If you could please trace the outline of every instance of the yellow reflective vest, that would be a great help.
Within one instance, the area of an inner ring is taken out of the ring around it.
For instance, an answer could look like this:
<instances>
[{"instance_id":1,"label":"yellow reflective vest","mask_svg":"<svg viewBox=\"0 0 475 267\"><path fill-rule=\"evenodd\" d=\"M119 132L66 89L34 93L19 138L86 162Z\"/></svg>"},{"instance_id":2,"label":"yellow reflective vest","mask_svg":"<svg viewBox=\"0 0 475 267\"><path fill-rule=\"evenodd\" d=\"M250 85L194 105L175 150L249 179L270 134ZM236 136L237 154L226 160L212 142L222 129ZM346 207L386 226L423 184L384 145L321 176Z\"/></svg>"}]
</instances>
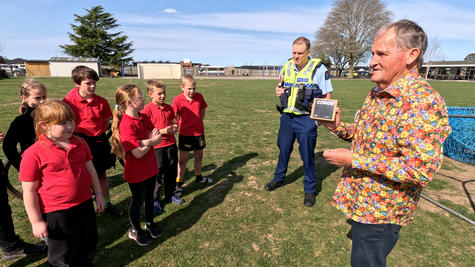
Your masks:
<instances>
[{"instance_id":1,"label":"yellow reflective vest","mask_svg":"<svg viewBox=\"0 0 475 267\"><path fill-rule=\"evenodd\" d=\"M283 107L283 112L288 113L292 113L296 115L300 115L309 114L314 97L321 97L322 92L318 85L312 81L314 71L320 66L321 60L317 58L310 58L303 69L297 72L295 71L293 59L290 59L283 67L280 74L283 76L284 88L284 92L280 97L282 109Z\"/></svg>"}]
</instances>

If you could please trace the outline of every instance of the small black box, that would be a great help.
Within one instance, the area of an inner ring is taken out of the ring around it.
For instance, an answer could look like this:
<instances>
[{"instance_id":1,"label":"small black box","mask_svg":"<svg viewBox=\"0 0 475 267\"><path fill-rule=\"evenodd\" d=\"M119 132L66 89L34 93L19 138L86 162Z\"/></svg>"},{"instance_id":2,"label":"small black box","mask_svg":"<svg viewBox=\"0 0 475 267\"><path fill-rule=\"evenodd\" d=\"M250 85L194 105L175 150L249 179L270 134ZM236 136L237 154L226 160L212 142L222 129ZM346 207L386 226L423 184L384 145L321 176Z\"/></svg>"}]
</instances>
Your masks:
<instances>
[{"instance_id":1,"label":"small black box","mask_svg":"<svg viewBox=\"0 0 475 267\"><path fill-rule=\"evenodd\" d=\"M335 120L335 116L338 100L333 99L319 98L315 98L312 105L312 109L311 111L310 118L316 120L333 121Z\"/></svg>"}]
</instances>

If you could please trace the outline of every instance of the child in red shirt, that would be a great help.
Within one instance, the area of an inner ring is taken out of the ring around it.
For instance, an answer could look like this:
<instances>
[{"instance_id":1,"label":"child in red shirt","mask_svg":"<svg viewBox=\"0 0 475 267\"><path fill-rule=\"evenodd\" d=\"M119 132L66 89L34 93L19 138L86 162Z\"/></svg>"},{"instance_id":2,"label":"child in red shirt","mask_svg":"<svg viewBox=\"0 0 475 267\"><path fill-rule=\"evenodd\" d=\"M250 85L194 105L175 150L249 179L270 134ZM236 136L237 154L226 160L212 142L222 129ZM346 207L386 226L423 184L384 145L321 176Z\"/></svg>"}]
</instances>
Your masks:
<instances>
[{"instance_id":1,"label":"child in red shirt","mask_svg":"<svg viewBox=\"0 0 475 267\"><path fill-rule=\"evenodd\" d=\"M202 166L203 150L206 145L204 133L204 127L203 120L205 116L205 111L207 104L200 93L195 92L196 86L196 80L190 75L184 75L180 86L182 93L175 97L172 105L176 115L179 120L179 158L177 182L177 186L178 196L180 194L186 169L186 164L189 158L189 152L194 150L194 163L196 182L199 183L212 183L212 179L202 176Z\"/></svg>"},{"instance_id":2,"label":"child in red shirt","mask_svg":"<svg viewBox=\"0 0 475 267\"><path fill-rule=\"evenodd\" d=\"M143 96L138 86L134 85L125 85L118 88L115 95L116 105L113 117L111 142L112 146L112 152L118 157L124 160L124 178L127 182L132 194L132 199L129 209L129 218L131 225L131 229L128 235L131 239L135 240L138 245L143 246L147 245L151 242L151 238L158 238L162 233L160 229L153 223L153 215L154 189L158 168L156 162L155 155L152 148L161 142L161 135L148 118L148 117L139 112L144 108L144 101ZM140 221L140 209L145 201L145 210L146 222L145 231L141 228Z\"/></svg>"},{"instance_id":3,"label":"child in red shirt","mask_svg":"<svg viewBox=\"0 0 475 267\"><path fill-rule=\"evenodd\" d=\"M104 206L97 174L92 163L90 150L82 138L73 136L74 126L74 115L72 111L63 101L48 101L37 107L34 116L37 141L24 152L20 167L19 178L22 182L24 205L32 226L33 234L39 238L48 237L48 261L51 266L66 266L70 265L87 266L92 265L98 238L94 209L91 197L91 186L96 196L97 212L101 212Z\"/></svg>"},{"instance_id":4,"label":"child in red shirt","mask_svg":"<svg viewBox=\"0 0 475 267\"><path fill-rule=\"evenodd\" d=\"M106 99L101 97L96 94L96 82L100 79L95 70L85 66L78 66L72 70L72 78L75 86L66 96L63 101L70 106L74 113L76 126L75 133L84 139L89 146L93 157L92 162L98 174L105 203L105 212L116 216L122 216L123 212L110 203L109 184L106 175L106 170L115 165L116 157L110 152L111 148L106 133L112 114L110 107Z\"/></svg>"},{"instance_id":5,"label":"child in red shirt","mask_svg":"<svg viewBox=\"0 0 475 267\"><path fill-rule=\"evenodd\" d=\"M159 170L155 187L155 192L154 213L161 213L161 209L159 199L159 190L161 186L163 175L164 193L164 203L182 204L184 200L174 194L176 184L178 157L178 149L176 144L176 140L174 135L178 129L175 118L175 114L172 107L165 102L166 96L166 86L161 80L147 80L147 91L152 100L145 106L142 113L149 117L162 136L162 140L158 145L154 146L154 150Z\"/></svg>"}]
</instances>

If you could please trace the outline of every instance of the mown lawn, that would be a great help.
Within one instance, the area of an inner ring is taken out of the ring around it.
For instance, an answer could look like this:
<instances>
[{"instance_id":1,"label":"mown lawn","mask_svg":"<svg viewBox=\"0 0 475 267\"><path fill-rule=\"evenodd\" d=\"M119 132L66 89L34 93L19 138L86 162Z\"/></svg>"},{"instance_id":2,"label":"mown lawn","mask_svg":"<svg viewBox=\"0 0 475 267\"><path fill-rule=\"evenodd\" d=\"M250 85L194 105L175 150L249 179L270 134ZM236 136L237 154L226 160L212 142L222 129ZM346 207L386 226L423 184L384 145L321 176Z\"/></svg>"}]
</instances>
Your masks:
<instances>
[{"instance_id":1,"label":"mown lawn","mask_svg":"<svg viewBox=\"0 0 475 267\"><path fill-rule=\"evenodd\" d=\"M248 266L350 266L351 242L346 236L350 226L343 215L329 204L341 173L340 169L325 162L321 154L326 148L347 147L349 144L328 133L327 129L319 128L316 152L317 177L323 182L314 208L303 207L303 171L297 144L292 155L285 186L273 192L267 192L262 189L272 178L278 155L276 140L279 124L279 115L274 107L278 100L274 93L276 80L203 80L197 79L197 90L203 94L209 106L206 113L205 126L207 145L203 162L204 174L215 181L208 187L193 184L192 162L188 164L184 193L185 205L167 205L164 213L154 219L164 231L164 235L149 246L140 247L127 237L129 226L127 217L98 216L98 229L100 237L95 262L97 266L229 266L243 265ZM441 214L437 209L433 212L419 209L416 213L414 222L402 230L399 241L388 259L389 266L472 266L475 261L474 227L458 218ZM350 121L373 83L367 80L334 80L334 98L339 100L343 120ZM0 130L6 131L11 121L17 114L20 101L18 88L22 78L0 80ZM444 97L448 106L469 106L474 104L475 83L439 82L433 81L433 85ZM127 210L131 197L129 189L121 176L122 169L118 163L117 168L109 171L112 200L123 210ZM17 199L10 199L17 234L29 242L35 242L22 202ZM120 85L128 83L138 84L145 94L145 80L102 78L98 83L98 94L107 98L113 108L115 89ZM48 90L48 98L63 98L72 86L70 78L40 78ZM46 263L46 257L21 259L7 264L14 266L36 266ZM167 80L169 103L179 92L179 81ZM11 170L10 179L16 183L17 173ZM443 187L444 183L433 182L435 186ZM468 216L475 217L468 206Z\"/></svg>"}]
</instances>

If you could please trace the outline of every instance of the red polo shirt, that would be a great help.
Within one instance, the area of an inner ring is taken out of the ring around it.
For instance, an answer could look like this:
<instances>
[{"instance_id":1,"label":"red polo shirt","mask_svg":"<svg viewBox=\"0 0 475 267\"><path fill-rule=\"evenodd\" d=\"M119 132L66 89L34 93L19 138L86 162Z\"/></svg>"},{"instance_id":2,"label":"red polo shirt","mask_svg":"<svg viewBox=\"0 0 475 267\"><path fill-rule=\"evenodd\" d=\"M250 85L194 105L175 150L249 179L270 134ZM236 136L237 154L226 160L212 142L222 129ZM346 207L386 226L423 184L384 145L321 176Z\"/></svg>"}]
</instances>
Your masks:
<instances>
[{"instance_id":1,"label":"red polo shirt","mask_svg":"<svg viewBox=\"0 0 475 267\"><path fill-rule=\"evenodd\" d=\"M92 159L90 150L86 142L79 137L74 136L70 138L70 145L67 151L54 143L44 135L40 135L38 141L31 146L23 153L20 165L19 181L30 182L40 180L38 191L40 208L42 213L47 213L70 208L80 204L91 198L91 177L86 167L86 162Z\"/></svg>"},{"instance_id":2,"label":"red polo shirt","mask_svg":"<svg viewBox=\"0 0 475 267\"><path fill-rule=\"evenodd\" d=\"M173 108L169 104L165 104L161 106L154 104L152 101L145 106L142 113L146 115L154 125L155 128L160 129L166 128L167 126L172 125L173 121L175 118L175 114ZM161 142L153 148L157 148L166 147L175 144L176 140L174 134L163 134Z\"/></svg>"},{"instance_id":3,"label":"red polo shirt","mask_svg":"<svg viewBox=\"0 0 475 267\"><path fill-rule=\"evenodd\" d=\"M134 157L131 151L132 150L141 146L139 142L141 140L149 139L149 134L154 128L152 122L143 114L139 113L139 118L135 118L123 113L122 119L119 126L120 140L125 152L124 165L124 179L129 183L137 183L147 179L158 173L158 169L153 149L151 149L141 159Z\"/></svg>"},{"instance_id":4,"label":"red polo shirt","mask_svg":"<svg viewBox=\"0 0 475 267\"><path fill-rule=\"evenodd\" d=\"M90 102L89 102L80 96L78 88L73 88L63 100L73 110L75 117L76 132L84 134L88 136L99 136L107 130L108 120L113 116L109 105L106 99L95 94Z\"/></svg>"},{"instance_id":5,"label":"red polo shirt","mask_svg":"<svg viewBox=\"0 0 475 267\"><path fill-rule=\"evenodd\" d=\"M172 105L175 112L179 117L179 134L185 136L197 136L204 135L204 130L203 119L200 115L200 111L206 108L207 104L203 97L200 93L195 93L191 100L186 99L183 93L181 93L173 99Z\"/></svg>"}]
</instances>

